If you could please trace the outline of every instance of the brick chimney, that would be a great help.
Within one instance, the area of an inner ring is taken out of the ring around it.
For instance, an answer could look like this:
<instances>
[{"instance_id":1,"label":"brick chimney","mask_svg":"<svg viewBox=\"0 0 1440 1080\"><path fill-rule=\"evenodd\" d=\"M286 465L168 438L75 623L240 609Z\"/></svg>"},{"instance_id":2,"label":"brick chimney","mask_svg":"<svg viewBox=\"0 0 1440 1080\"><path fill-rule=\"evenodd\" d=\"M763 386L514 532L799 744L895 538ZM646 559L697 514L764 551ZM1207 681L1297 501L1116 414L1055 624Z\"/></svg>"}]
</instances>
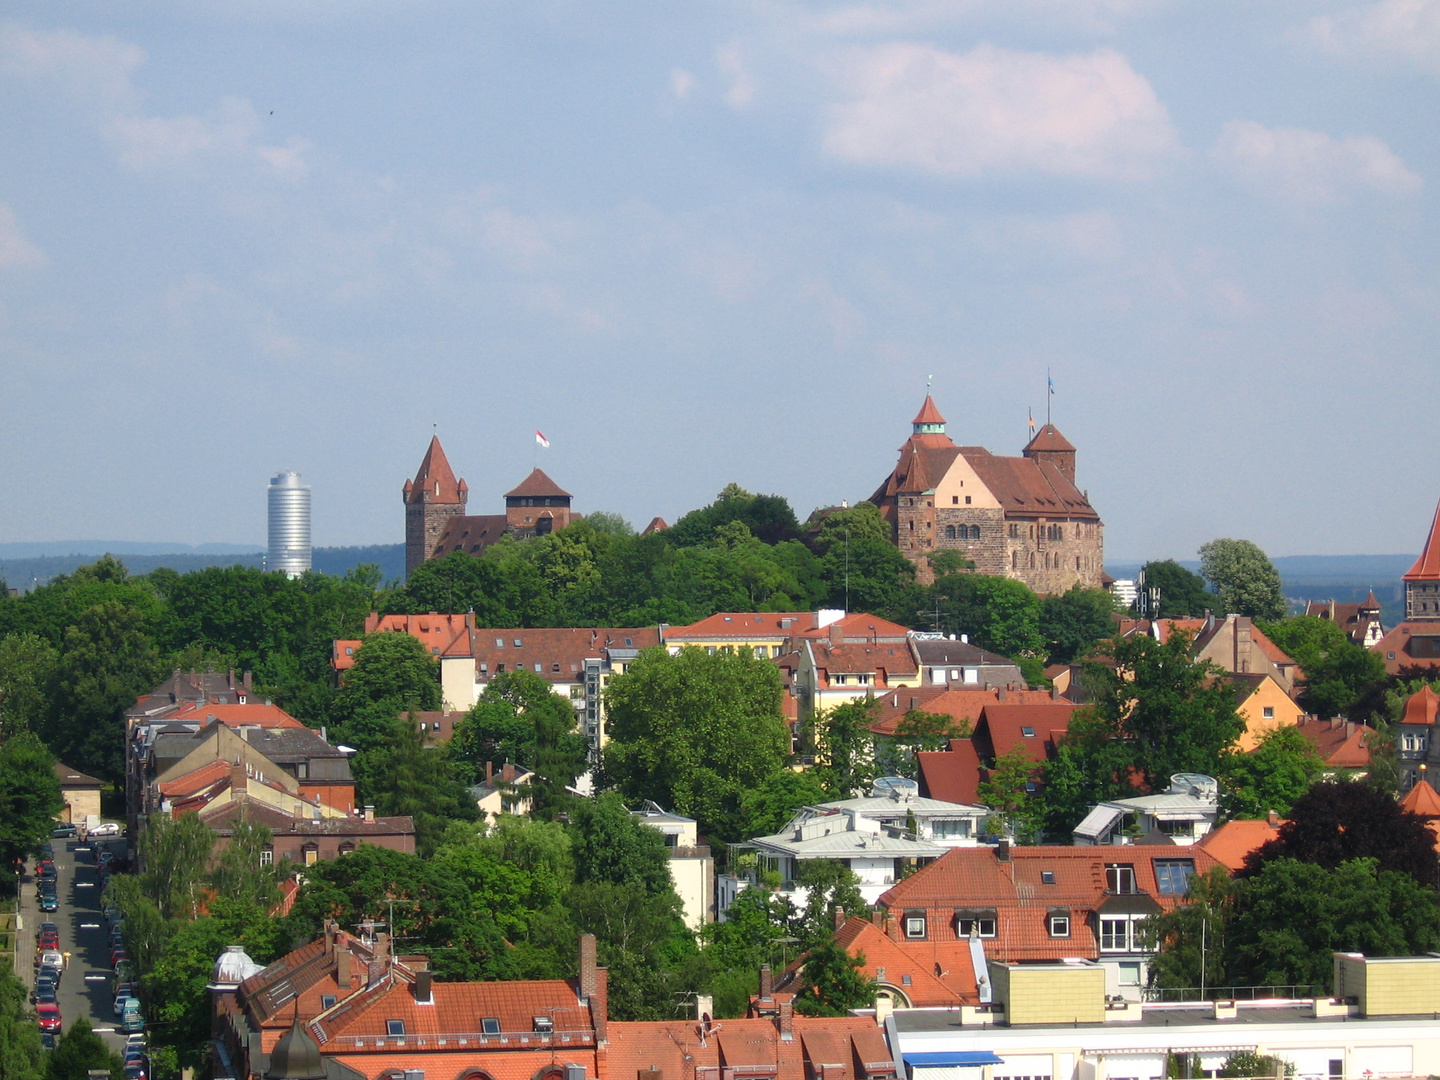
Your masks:
<instances>
[{"instance_id":1,"label":"brick chimney","mask_svg":"<svg viewBox=\"0 0 1440 1080\"><path fill-rule=\"evenodd\" d=\"M244 689L247 695L249 695L252 689L252 679L253 673L247 670L243 673L242 680Z\"/></svg>"},{"instance_id":2,"label":"brick chimney","mask_svg":"<svg viewBox=\"0 0 1440 1080\"><path fill-rule=\"evenodd\" d=\"M231 790L239 793L247 792L248 782L247 772L243 762L237 762L231 767L230 778Z\"/></svg>"},{"instance_id":3,"label":"brick chimney","mask_svg":"<svg viewBox=\"0 0 1440 1080\"><path fill-rule=\"evenodd\" d=\"M885 926L886 912L881 908L877 907L872 910L872 924L883 932Z\"/></svg>"},{"instance_id":4,"label":"brick chimney","mask_svg":"<svg viewBox=\"0 0 1440 1080\"><path fill-rule=\"evenodd\" d=\"M773 996L773 979L772 970L769 964L765 964L760 967L759 978L759 987L758 998L762 1001L770 1000Z\"/></svg>"},{"instance_id":5,"label":"brick chimney","mask_svg":"<svg viewBox=\"0 0 1440 1080\"><path fill-rule=\"evenodd\" d=\"M794 1039L794 1022L793 1001L789 995L779 1002L778 1019L778 1024L781 1040L788 1042Z\"/></svg>"},{"instance_id":6,"label":"brick chimney","mask_svg":"<svg viewBox=\"0 0 1440 1080\"><path fill-rule=\"evenodd\" d=\"M834 928L837 932L845 925L846 919L846 915L843 908L837 907L834 913Z\"/></svg>"},{"instance_id":7,"label":"brick chimney","mask_svg":"<svg viewBox=\"0 0 1440 1080\"><path fill-rule=\"evenodd\" d=\"M593 934L581 934L579 942L579 992L588 1004L597 1045L608 1042L608 973L597 966L596 939Z\"/></svg>"},{"instance_id":8,"label":"brick chimney","mask_svg":"<svg viewBox=\"0 0 1440 1080\"><path fill-rule=\"evenodd\" d=\"M843 628L838 621L831 623L827 629L830 645L835 646L844 644L845 637Z\"/></svg>"},{"instance_id":9,"label":"brick chimney","mask_svg":"<svg viewBox=\"0 0 1440 1080\"><path fill-rule=\"evenodd\" d=\"M347 943L342 943L336 954L337 965L336 970L336 980L343 997L352 987L352 955Z\"/></svg>"},{"instance_id":10,"label":"brick chimney","mask_svg":"<svg viewBox=\"0 0 1440 1080\"><path fill-rule=\"evenodd\" d=\"M1277 829L1279 825L1279 817L1278 812L1272 810L1267 812L1266 820L1269 827L1273 829Z\"/></svg>"}]
</instances>

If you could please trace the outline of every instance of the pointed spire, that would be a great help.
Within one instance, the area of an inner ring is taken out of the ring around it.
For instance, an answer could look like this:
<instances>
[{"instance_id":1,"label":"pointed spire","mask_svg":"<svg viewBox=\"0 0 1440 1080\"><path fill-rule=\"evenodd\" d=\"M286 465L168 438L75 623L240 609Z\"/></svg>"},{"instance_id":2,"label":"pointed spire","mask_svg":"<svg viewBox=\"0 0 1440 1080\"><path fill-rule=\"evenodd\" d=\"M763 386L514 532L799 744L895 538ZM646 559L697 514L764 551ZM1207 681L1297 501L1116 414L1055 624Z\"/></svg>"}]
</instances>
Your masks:
<instances>
[{"instance_id":1,"label":"pointed spire","mask_svg":"<svg viewBox=\"0 0 1440 1080\"><path fill-rule=\"evenodd\" d=\"M1372 587L1368 593L1367 597L1360 609L1362 611L1380 611L1381 607L1380 602L1376 599Z\"/></svg>"},{"instance_id":2,"label":"pointed spire","mask_svg":"<svg viewBox=\"0 0 1440 1080\"><path fill-rule=\"evenodd\" d=\"M1403 581L1423 580L1440 580L1440 505L1437 505L1436 513L1423 550L1419 557L1408 573L1404 574Z\"/></svg>"},{"instance_id":3,"label":"pointed spire","mask_svg":"<svg viewBox=\"0 0 1440 1080\"><path fill-rule=\"evenodd\" d=\"M931 397L928 393L920 411L912 422L914 434L944 434L946 422Z\"/></svg>"},{"instance_id":4,"label":"pointed spire","mask_svg":"<svg viewBox=\"0 0 1440 1080\"><path fill-rule=\"evenodd\" d=\"M450 504L465 502L462 494L469 491L463 480L457 481L437 436L433 436L412 484L407 482L404 491L405 501Z\"/></svg>"}]
</instances>

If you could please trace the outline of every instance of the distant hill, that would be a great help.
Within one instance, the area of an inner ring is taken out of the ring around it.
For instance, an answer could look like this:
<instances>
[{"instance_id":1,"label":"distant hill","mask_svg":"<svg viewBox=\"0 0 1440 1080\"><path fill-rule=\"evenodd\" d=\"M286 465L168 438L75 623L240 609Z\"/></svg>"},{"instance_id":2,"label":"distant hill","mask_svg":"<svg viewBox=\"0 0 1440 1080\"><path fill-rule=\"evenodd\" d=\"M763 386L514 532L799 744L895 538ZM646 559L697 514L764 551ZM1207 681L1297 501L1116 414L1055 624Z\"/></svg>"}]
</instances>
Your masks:
<instances>
[{"instance_id":1,"label":"distant hill","mask_svg":"<svg viewBox=\"0 0 1440 1080\"><path fill-rule=\"evenodd\" d=\"M98 550L25 557L8 556L7 549L50 545L0 545L0 578L11 587L27 591L59 575L68 574L108 552L121 559L133 575L142 575L162 567L185 573L213 566L262 566L265 553L237 545L202 545L211 549L235 549L203 552L198 548L176 552L148 553L116 550L124 547L135 548L141 544L118 545L114 548L100 546ZM384 581L398 580L404 575L404 544L314 548L311 565L318 572L339 576L364 563L378 564Z\"/></svg>"},{"instance_id":2,"label":"distant hill","mask_svg":"<svg viewBox=\"0 0 1440 1080\"><path fill-rule=\"evenodd\" d=\"M263 545L216 543L189 545L177 542L104 541L92 540L64 540L43 542L18 542L0 543L0 561L76 555L97 557L106 553L117 555L164 555L185 554L208 555L243 555L255 553Z\"/></svg>"},{"instance_id":3,"label":"distant hill","mask_svg":"<svg viewBox=\"0 0 1440 1080\"><path fill-rule=\"evenodd\" d=\"M1305 602L1332 600L1342 603L1362 602L1371 588L1381 605L1383 622L1388 628L1403 620L1403 590L1401 579L1414 563L1417 556L1410 555L1351 555L1331 556L1303 555L1274 557L1272 561L1280 574L1284 593L1294 611L1302 611ZM1105 568L1115 578L1135 578L1142 563L1117 563ZM1199 561L1180 561L1180 565L1198 573Z\"/></svg>"}]
</instances>

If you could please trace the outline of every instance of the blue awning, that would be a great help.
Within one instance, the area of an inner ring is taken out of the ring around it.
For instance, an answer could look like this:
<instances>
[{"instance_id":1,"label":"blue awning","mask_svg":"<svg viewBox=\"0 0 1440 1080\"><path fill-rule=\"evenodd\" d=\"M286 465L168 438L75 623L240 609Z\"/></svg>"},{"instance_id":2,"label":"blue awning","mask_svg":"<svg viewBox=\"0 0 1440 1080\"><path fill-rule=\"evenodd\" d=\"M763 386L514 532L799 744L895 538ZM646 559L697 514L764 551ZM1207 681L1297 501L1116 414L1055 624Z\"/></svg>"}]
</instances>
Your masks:
<instances>
[{"instance_id":1,"label":"blue awning","mask_svg":"<svg viewBox=\"0 0 1440 1080\"><path fill-rule=\"evenodd\" d=\"M919 1052L903 1054L903 1060L908 1065L922 1067L974 1067L1003 1064L1003 1059L989 1051L944 1051L940 1052Z\"/></svg>"}]
</instances>

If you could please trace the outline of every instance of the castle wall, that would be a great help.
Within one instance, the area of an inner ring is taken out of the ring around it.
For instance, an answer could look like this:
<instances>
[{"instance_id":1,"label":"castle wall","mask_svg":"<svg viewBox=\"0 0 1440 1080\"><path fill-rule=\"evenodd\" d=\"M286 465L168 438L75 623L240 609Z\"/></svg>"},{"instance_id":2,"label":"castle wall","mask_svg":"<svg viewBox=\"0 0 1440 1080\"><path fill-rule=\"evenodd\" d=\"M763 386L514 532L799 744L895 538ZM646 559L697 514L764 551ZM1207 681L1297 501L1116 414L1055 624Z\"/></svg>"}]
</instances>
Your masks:
<instances>
[{"instance_id":1,"label":"castle wall","mask_svg":"<svg viewBox=\"0 0 1440 1080\"><path fill-rule=\"evenodd\" d=\"M1103 569L1103 524L1091 521L1007 518L1003 511L976 507L933 506L933 496L901 496L897 508L897 546L917 565L917 579L924 585L934 581L927 556L936 551L953 550L975 563L977 574L1015 578L1040 595L1060 594L1077 584L1087 588L1100 588ZM1051 536L1052 527L1058 527L1060 537ZM974 539L973 528L978 527L981 535Z\"/></svg>"},{"instance_id":2,"label":"castle wall","mask_svg":"<svg viewBox=\"0 0 1440 1080\"><path fill-rule=\"evenodd\" d=\"M449 521L456 517L464 516L465 506L464 501L452 504L406 503L406 574L407 578L433 553Z\"/></svg>"}]
</instances>

